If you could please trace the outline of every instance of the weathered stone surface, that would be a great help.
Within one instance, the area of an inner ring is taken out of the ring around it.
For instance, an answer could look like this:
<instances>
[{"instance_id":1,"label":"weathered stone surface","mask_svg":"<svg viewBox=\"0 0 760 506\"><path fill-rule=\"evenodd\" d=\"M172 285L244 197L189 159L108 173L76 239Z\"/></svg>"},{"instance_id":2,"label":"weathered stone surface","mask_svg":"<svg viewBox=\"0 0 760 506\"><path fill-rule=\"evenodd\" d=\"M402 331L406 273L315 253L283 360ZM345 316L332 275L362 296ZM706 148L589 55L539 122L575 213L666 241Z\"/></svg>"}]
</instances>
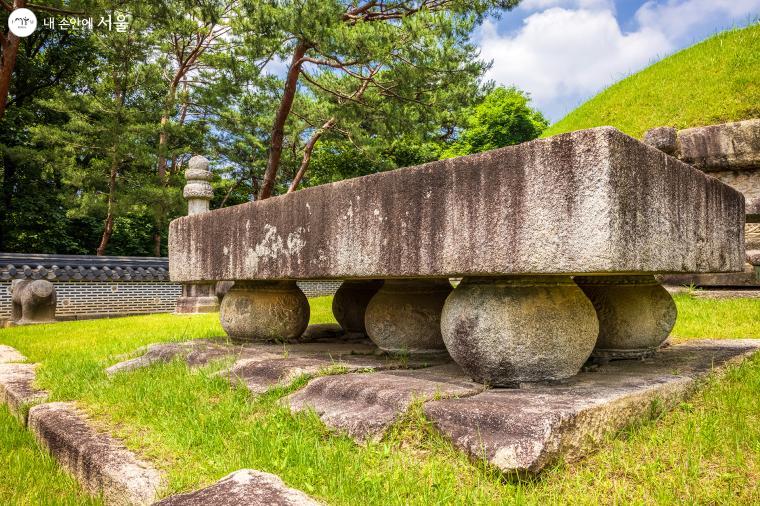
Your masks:
<instances>
[{"instance_id":1,"label":"weathered stone surface","mask_svg":"<svg viewBox=\"0 0 760 506\"><path fill-rule=\"evenodd\" d=\"M345 355L372 355L380 353L377 347L367 338L359 339L341 335L334 336L333 332L340 327L332 324L310 326L305 333L313 337L305 342L295 342L279 344L253 344L239 345L219 340L198 339L184 342L158 343L150 345L136 352L141 354L137 357L122 361L106 369L106 373L111 375L147 367L153 364L170 362L176 358L181 358L191 367L202 367L213 361L231 356L240 361L245 360L271 358L285 358L291 356L310 356L319 355L328 360Z\"/></svg>"},{"instance_id":2,"label":"weathered stone surface","mask_svg":"<svg viewBox=\"0 0 760 506\"><path fill-rule=\"evenodd\" d=\"M672 156L676 155L678 151L678 142L676 129L672 127L657 127L646 132L643 139L644 142Z\"/></svg>"},{"instance_id":3,"label":"weathered stone surface","mask_svg":"<svg viewBox=\"0 0 760 506\"><path fill-rule=\"evenodd\" d=\"M755 168L760 168L760 119L750 120L685 129L678 131L679 156L683 161L703 170L709 171L730 169L737 170Z\"/></svg>"},{"instance_id":4,"label":"weathered stone surface","mask_svg":"<svg viewBox=\"0 0 760 506\"><path fill-rule=\"evenodd\" d=\"M746 263L742 272L730 273L700 274L694 274L664 275L659 278L663 284L679 286L714 287L742 287L760 289L760 277L751 263Z\"/></svg>"},{"instance_id":5,"label":"weathered stone surface","mask_svg":"<svg viewBox=\"0 0 760 506\"><path fill-rule=\"evenodd\" d=\"M180 356L192 367L199 367L221 358L240 355L243 351L242 347L222 342L215 342L202 339L192 341L184 342L159 343L146 346L142 355L113 365L106 369L106 374L113 375L118 373L131 371L149 366L153 364L170 362Z\"/></svg>"},{"instance_id":6,"label":"weathered stone surface","mask_svg":"<svg viewBox=\"0 0 760 506\"><path fill-rule=\"evenodd\" d=\"M570 133L487 152L310 188L282 196L177 219L170 226L170 270L173 281L360 278L453 277L468 275L714 272L742 270L744 203L739 192L687 165L612 128L604 127Z\"/></svg>"},{"instance_id":7,"label":"weathered stone surface","mask_svg":"<svg viewBox=\"0 0 760 506\"><path fill-rule=\"evenodd\" d=\"M29 427L40 444L48 449L58 462L72 474L88 492L94 495L102 494L108 504L142 505L154 502L160 489L164 486L164 481L160 473L147 463L140 460L110 436L95 431L84 416L70 403L55 402L36 406L29 411Z\"/></svg>"},{"instance_id":8,"label":"weathered stone surface","mask_svg":"<svg viewBox=\"0 0 760 506\"><path fill-rule=\"evenodd\" d=\"M240 342L251 342L286 341L300 337L308 326L310 311L308 300L294 281L283 281L277 282L265 281L251 282L237 281L223 299L220 318L222 326L232 340Z\"/></svg>"},{"instance_id":9,"label":"weathered stone surface","mask_svg":"<svg viewBox=\"0 0 760 506\"><path fill-rule=\"evenodd\" d=\"M570 277L562 276L521 277L516 276L500 278L464 278L446 301L441 319L443 338L450 355L475 381L493 386L511 386L523 382L564 379L577 373L594 348L599 329L596 313L592 304Z\"/></svg>"},{"instance_id":10,"label":"weathered stone surface","mask_svg":"<svg viewBox=\"0 0 760 506\"><path fill-rule=\"evenodd\" d=\"M395 369L427 367L432 364L439 363L445 359L436 359L428 361L416 359L403 360L381 355L327 353L289 353L277 355L269 352L261 352L256 355L241 359L235 363L228 374L231 382L242 384L254 394L261 394L272 388L287 386L303 374L310 376L332 372L337 373L364 371L378 371Z\"/></svg>"},{"instance_id":11,"label":"weathered stone surface","mask_svg":"<svg viewBox=\"0 0 760 506\"><path fill-rule=\"evenodd\" d=\"M332 308L333 313L336 319L344 330L348 333L366 334L365 319L365 314L370 301L383 285L383 280L346 280L341 285L333 297Z\"/></svg>"},{"instance_id":12,"label":"weathered stone surface","mask_svg":"<svg viewBox=\"0 0 760 506\"><path fill-rule=\"evenodd\" d=\"M658 406L665 409L681 401L695 388L698 380L716 369L746 357L760 349L760 340L700 340L667 347L650 359L635 361L614 361L600 367L593 372L583 372L561 384L549 385L533 385L528 388L491 390L469 398L440 400L427 403L424 408L427 417L460 448L476 459L484 458L506 472L537 472L561 456L568 461L577 460L595 448L607 433L624 428L637 420L651 416L653 401L658 400Z\"/></svg>"},{"instance_id":13,"label":"weathered stone surface","mask_svg":"<svg viewBox=\"0 0 760 506\"><path fill-rule=\"evenodd\" d=\"M46 391L38 389L33 386L36 376L35 371L38 364L25 364L7 363L5 364L0 364L0 403L5 403L13 414L24 424L26 423L27 413L27 408L32 405L45 401L50 394Z\"/></svg>"},{"instance_id":14,"label":"weathered stone surface","mask_svg":"<svg viewBox=\"0 0 760 506\"><path fill-rule=\"evenodd\" d=\"M751 169L745 170L735 170L709 171L709 175L716 178L722 182L741 192L745 198L745 212L748 217L747 221L753 221L757 221L757 216L760 212L758 206L760 202L760 170ZM754 220L749 217L755 216Z\"/></svg>"},{"instance_id":15,"label":"weathered stone surface","mask_svg":"<svg viewBox=\"0 0 760 506\"><path fill-rule=\"evenodd\" d=\"M304 389L289 396L284 400L295 413L313 408L327 426L346 432L352 437L360 441L375 437L381 437L383 432L417 399L429 400L435 398L460 397L472 395L482 391L485 387L469 380L455 363L425 369L389 371L365 374L355 374L322 377L311 381Z\"/></svg>"},{"instance_id":16,"label":"weathered stone surface","mask_svg":"<svg viewBox=\"0 0 760 506\"><path fill-rule=\"evenodd\" d=\"M209 211L209 204L214 194L210 182L212 175L208 168L210 163L205 157L196 155L189 160L188 166L185 175L187 182L183 190L183 196L188 202L188 215L193 215Z\"/></svg>"},{"instance_id":17,"label":"weathered stone surface","mask_svg":"<svg viewBox=\"0 0 760 506\"><path fill-rule=\"evenodd\" d=\"M446 349L441 333L441 312L447 297L452 292L452 287L448 279L418 279L416 280L387 280L368 305L365 318L366 322L367 334L380 349L392 353L433 354L445 354Z\"/></svg>"},{"instance_id":18,"label":"weathered stone surface","mask_svg":"<svg viewBox=\"0 0 760 506\"><path fill-rule=\"evenodd\" d=\"M748 250L746 253L747 260L751 265L756 266L760 266L760 250Z\"/></svg>"},{"instance_id":19,"label":"weathered stone surface","mask_svg":"<svg viewBox=\"0 0 760 506\"><path fill-rule=\"evenodd\" d=\"M7 363L24 362L28 359L14 348L9 346L0 344L0 364Z\"/></svg>"},{"instance_id":20,"label":"weathered stone surface","mask_svg":"<svg viewBox=\"0 0 760 506\"><path fill-rule=\"evenodd\" d=\"M578 277L574 280L594 305L599 323L599 333L592 356L599 358L620 359L639 358L653 354L668 337L676 321L677 311L675 303L670 295L653 276L597 276L595 277Z\"/></svg>"},{"instance_id":21,"label":"weathered stone surface","mask_svg":"<svg viewBox=\"0 0 760 506\"><path fill-rule=\"evenodd\" d=\"M11 286L12 304L11 321L17 325L22 325L55 322L56 292L54 285L49 281L40 279L36 280L14 279Z\"/></svg>"},{"instance_id":22,"label":"weathered stone surface","mask_svg":"<svg viewBox=\"0 0 760 506\"><path fill-rule=\"evenodd\" d=\"M220 311L220 300L216 294L216 283L186 283L182 285L182 295L178 298L175 312L179 314L200 314Z\"/></svg>"},{"instance_id":23,"label":"weathered stone surface","mask_svg":"<svg viewBox=\"0 0 760 506\"><path fill-rule=\"evenodd\" d=\"M316 506L320 504L300 491L287 487L281 479L273 474L247 469L243 469L230 474L209 487L196 491L169 497L159 502L154 506L271 506Z\"/></svg>"}]
</instances>

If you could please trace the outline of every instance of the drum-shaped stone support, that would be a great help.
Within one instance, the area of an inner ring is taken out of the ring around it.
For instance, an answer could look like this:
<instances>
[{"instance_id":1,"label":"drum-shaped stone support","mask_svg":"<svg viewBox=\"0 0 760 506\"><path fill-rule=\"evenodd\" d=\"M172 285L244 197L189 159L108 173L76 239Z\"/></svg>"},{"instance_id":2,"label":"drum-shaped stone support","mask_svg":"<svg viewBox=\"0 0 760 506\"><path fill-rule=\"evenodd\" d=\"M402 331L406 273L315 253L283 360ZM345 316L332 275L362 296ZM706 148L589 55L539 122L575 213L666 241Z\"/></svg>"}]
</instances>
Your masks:
<instances>
[{"instance_id":1,"label":"drum-shaped stone support","mask_svg":"<svg viewBox=\"0 0 760 506\"><path fill-rule=\"evenodd\" d=\"M310 310L307 298L294 281L236 281L234 285L223 299L221 306L221 325L233 341L244 342L285 341L300 337L308 325Z\"/></svg>"},{"instance_id":2,"label":"drum-shaped stone support","mask_svg":"<svg viewBox=\"0 0 760 506\"><path fill-rule=\"evenodd\" d=\"M451 356L474 380L492 386L513 387L525 382L560 380L577 374L594 347L598 331L598 324L594 307L569 276L515 276L495 278L465 278L448 298L443 310L441 325L444 341Z\"/></svg>"},{"instance_id":3,"label":"drum-shaped stone support","mask_svg":"<svg viewBox=\"0 0 760 506\"><path fill-rule=\"evenodd\" d=\"M445 353L445 346L442 340L440 322L441 312L447 297L453 288L447 279L410 279L408 280L386 280L383 286L371 300L366 310L365 321L367 333L374 343L382 350L393 353L434 354Z\"/></svg>"},{"instance_id":4,"label":"drum-shaped stone support","mask_svg":"<svg viewBox=\"0 0 760 506\"><path fill-rule=\"evenodd\" d=\"M379 291L383 284L383 280L345 280L338 289L334 296L332 304L332 311L337 321L347 334L366 334L365 316L368 305L373 296Z\"/></svg>"},{"instance_id":5,"label":"drum-shaped stone support","mask_svg":"<svg viewBox=\"0 0 760 506\"><path fill-rule=\"evenodd\" d=\"M623 359L642 358L653 354L662 343L666 340L676 321L677 309L671 296L657 281L652 275L645 276L596 276L576 277L575 281L592 302L596 310L600 328L596 347L592 353L593 357L607 359Z\"/></svg>"}]
</instances>

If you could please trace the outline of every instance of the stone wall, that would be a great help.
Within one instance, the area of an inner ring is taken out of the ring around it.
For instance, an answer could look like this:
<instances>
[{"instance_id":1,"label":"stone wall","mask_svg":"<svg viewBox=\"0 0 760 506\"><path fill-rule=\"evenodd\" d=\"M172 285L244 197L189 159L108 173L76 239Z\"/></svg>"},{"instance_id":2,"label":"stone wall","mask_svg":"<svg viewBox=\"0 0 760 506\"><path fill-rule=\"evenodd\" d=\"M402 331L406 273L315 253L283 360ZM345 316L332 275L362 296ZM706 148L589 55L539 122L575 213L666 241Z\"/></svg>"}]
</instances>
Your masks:
<instances>
[{"instance_id":1,"label":"stone wall","mask_svg":"<svg viewBox=\"0 0 760 506\"><path fill-rule=\"evenodd\" d=\"M338 280L315 280L311 281L300 281L298 284L301 289L307 297L316 297L330 295L334 295L343 281Z\"/></svg>"},{"instance_id":2,"label":"stone wall","mask_svg":"<svg viewBox=\"0 0 760 506\"><path fill-rule=\"evenodd\" d=\"M9 319L11 314L11 301L10 288L13 279L44 279L53 283L57 292L56 317L61 320L82 319L156 313L174 312L182 288L182 284L169 282L167 258L139 257L101 257L89 256L0 253L0 321ZM342 281L336 280L314 280L299 283L307 298L334 294Z\"/></svg>"},{"instance_id":3,"label":"stone wall","mask_svg":"<svg viewBox=\"0 0 760 506\"><path fill-rule=\"evenodd\" d=\"M181 291L181 285L167 282L58 282L54 283L57 293L56 317L61 320L74 319L86 319L100 317L169 312L173 311L178 297ZM0 320L8 319L11 313L10 282L0 282Z\"/></svg>"},{"instance_id":4,"label":"stone wall","mask_svg":"<svg viewBox=\"0 0 760 506\"><path fill-rule=\"evenodd\" d=\"M56 313L57 318L63 320L121 316L156 313L174 312L176 301L181 292L181 285L177 283L163 282L99 282L55 282L58 299ZM301 281L299 285L307 297L333 295L340 285L341 281ZM0 281L0 321L9 319L11 311L10 281Z\"/></svg>"}]
</instances>

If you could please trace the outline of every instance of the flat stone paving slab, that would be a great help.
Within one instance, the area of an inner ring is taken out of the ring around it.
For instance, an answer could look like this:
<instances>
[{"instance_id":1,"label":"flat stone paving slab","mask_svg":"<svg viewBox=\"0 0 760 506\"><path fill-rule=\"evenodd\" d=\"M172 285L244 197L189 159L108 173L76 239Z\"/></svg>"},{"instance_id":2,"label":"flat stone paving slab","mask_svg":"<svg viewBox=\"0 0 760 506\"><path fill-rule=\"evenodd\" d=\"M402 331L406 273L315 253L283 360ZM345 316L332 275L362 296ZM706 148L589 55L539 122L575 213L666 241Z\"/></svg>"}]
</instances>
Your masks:
<instances>
[{"instance_id":1,"label":"flat stone paving slab","mask_svg":"<svg viewBox=\"0 0 760 506\"><path fill-rule=\"evenodd\" d=\"M227 375L231 381L244 384L253 394L261 394L274 387L288 385L302 375L315 375L332 371L339 373L362 371L368 372L397 369L413 369L429 367L449 358L406 359L364 354L342 354L333 352L315 353L291 356L290 354L277 356L266 352L255 357L242 359L236 362Z\"/></svg>"},{"instance_id":2,"label":"flat stone paving slab","mask_svg":"<svg viewBox=\"0 0 760 506\"><path fill-rule=\"evenodd\" d=\"M36 376L36 370L37 364L4 363L6 364L0 364L0 402L7 404L10 410L18 419L22 424L26 424L27 414L27 407L45 401L49 395L48 391L40 390L33 386Z\"/></svg>"},{"instance_id":3,"label":"flat stone paving slab","mask_svg":"<svg viewBox=\"0 0 760 506\"><path fill-rule=\"evenodd\" d=\"M471 381L456 364L450 363L419 370L398 370L364 374L359 373L336 376L328 376L312 380L305 388L287 397L285 401L295 413L313 408L327 426L346 432L355 439L361 441L371 438L379 438L390 425L418 399L428 400L440 397L461 397L473 395L483 391L484 386Z\"/></svg>"},{"instance_id":4,"label":"flat stone paving slab","mask_svg":"<svg viewBox=\"0 0 760 506\"><path fill-rule=\"evenodd\" d=\"M118 442L109 436L93 429L84 415L80 413L72 403L55 402L34 406L29 413L29 428L41 445L49 450L59 463L71 473L87 491L94 495L102 494L107 504L144 505L156 501L158 492L164 485L162 474L147 463L140 460Z\"/></svg>"},{"instance_id":5,"label":"flat stone paving slab","mask_svg":"<svg viewBox=\"0 0 760 506\"><path fill-rule=\"evenodd\" d=\"M192 492L173 496L156 503L156 506L248 506L316 506L320 504L300 491L287 487L280 478L272 474L248 469L243 469L230 474L209 487Z\"/></svg>"},{"instance_id":6,"label":"flat stone paving slab","mask_svg":"<svg viewBox=\"0 0 760 506\"><path fill-rule=\"evenodd\" d=\"M461 449L477 459L487 458L489 462L508 473L536 473L562 456L568 461L577 460L594 449L608 432L622 429L636 420L650 417L654 401L663 409L673 406L689 395L698 384L698 380L712 371L747 357L760 349L760 340L697 340L665 348L650 359L642 361L613 361L590 372L583 372L561 384L528 386L518 389L494 389L469 398L440 400L427 403L424 408L426 416Z\"/></svg>"},{"instance_id":7,"label":"flat stone paving slab","mask_svg":"<svg viewBox=\"0 0 760 506\"><path fill-rule=\"evenodd\" d=\"M23 362L27 361L27 358L19 352L16 349L6 345L0 345L0 364L7 363Z\"/></svg>"},{"instance_id":8,"label":"flat stone paving slab","mask_svg":"<svg viewBox=\"0 0 760 506\"><path fill-rule=\"evenodd\" d=\"M181 357L191 367L203 366L214 360L226 357L234 357L235 361L230 368L220 373L228 378L235 384L242 384L254 394L260 394L274 387L286 386L302 375L318 375L332 370L337 373L399 369L418 369L447 362L451 359L445 354L439 356L402 358L389 356L383 353L367 337L345 336L336 336L334 326L328 325L314 328L308 342L235 345L227 342L201 339L176 343L156 343L145 348L143 355L115 364L106 370L109 375L137 369Z\"/></svg>"},{"instance_id":9,"label":"flat stone paving slab","mask_svg":"<svg viewBox=\"0 0 760 506\"><path fill-rule=\"evenodd\" d=\"M204 339L198 339L193 341L183 342L158 343L149 345L138 352L144 352L140 356L115 364L106 369L106 373L110 376L118 373L131 371L150 366L157 363L167 363L181 356L189 366L194 367L205 365L214 360L237 355L243 352L242 346L237 346L220 341L216 342Z\"/></svg>"},{"instance_id":10,"label":"flat stone paving slab","mask_svg":"<svg viewBox=\"0 0 760 506\"><path fill-rule=\"evenodd\" d=\"M157 363L166 363L180 357L191 367L201 367L213 361L231 356L237 360L257 360L265 358L274 358L295 355L321 354L328 358L351 354L366 355L381 354L380 350L366 337L360 338L350 335L339 335L335 325L328 324L310 325L301 340L284 343L252 343L243 345L233 344L224 339L197 339L189 341L151 344L137 351L141 355L120 362L105 369L108 375L131 371L150 366Z\"/></svg>"}]
</instances>

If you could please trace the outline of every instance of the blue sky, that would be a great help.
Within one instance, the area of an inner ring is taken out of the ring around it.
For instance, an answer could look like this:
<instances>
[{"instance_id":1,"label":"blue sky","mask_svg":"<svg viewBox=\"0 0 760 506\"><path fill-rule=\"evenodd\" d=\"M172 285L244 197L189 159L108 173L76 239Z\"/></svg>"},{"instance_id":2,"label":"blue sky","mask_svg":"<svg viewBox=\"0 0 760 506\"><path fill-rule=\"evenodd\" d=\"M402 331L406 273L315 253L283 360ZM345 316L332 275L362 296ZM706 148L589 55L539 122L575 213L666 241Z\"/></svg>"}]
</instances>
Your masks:
<instances>
[{"instance_id":1,"label":"blue sky","mask_svg":"<svg viewBox=\"0 0 760 506\"><path fill-rule=\"evenodd\" d=\"M487 76L499 84L516 86L530 93L534 105L554 122L605 87L661 58L701 40L716 32L735 26L744 26L760 16L760 0L523 0L520 6L500 17L487 20L478 30L474 37L481 49L481 57L494 63Z\"/></svg>"}]
</instances>

